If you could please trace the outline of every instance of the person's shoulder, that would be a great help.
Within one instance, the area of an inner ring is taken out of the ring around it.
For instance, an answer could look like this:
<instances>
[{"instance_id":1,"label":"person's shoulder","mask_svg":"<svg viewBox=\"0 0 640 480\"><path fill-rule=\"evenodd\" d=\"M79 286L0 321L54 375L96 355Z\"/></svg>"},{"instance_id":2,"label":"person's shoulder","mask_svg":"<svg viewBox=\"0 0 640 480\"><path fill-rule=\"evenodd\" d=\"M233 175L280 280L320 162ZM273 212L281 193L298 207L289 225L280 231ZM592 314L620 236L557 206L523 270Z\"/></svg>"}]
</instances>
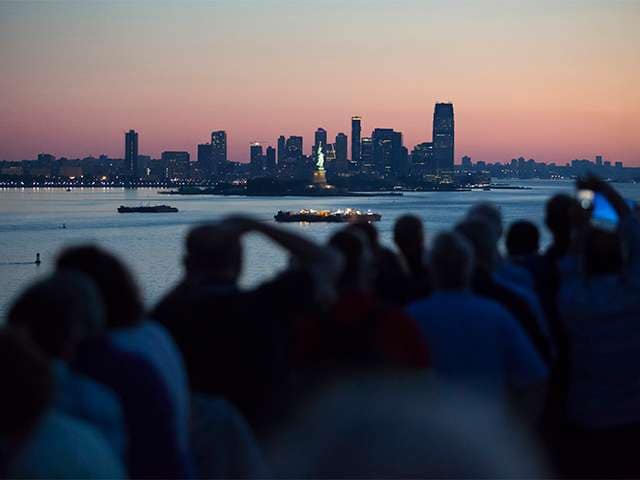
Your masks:
<instances>
[{"instance_id":1,"label":"person's shoulder","mask_svg":"<svg viewBox=\"0 0 640 480\"><path fill-rule=\"evenodd\" d=\"M190 302L199 290L200 289L192 287L184 280L162 296L158 302L153 307L150 311L149 316L158 322L163 323L170 321L175 314L180 311L182 306L186 303Z\"/></svg>"},{"instance_id":2,"label":"person's shoulder","mask_svg":"<svg viewBox=\"0 0 640 480\"><path fill-rule=\"evenodd\" d=\"M475 316L481 316L498 321L511 321L513 318L506 308L499 303L492 299L474 294L470 294L466 300L466 306L472 310Z\"/></svg>"},{"instance_id":3,"label":"person's shoulder","mask_svg":"<svg viewBox=\"0 0 640 480\"><path fill-rule=\"evenodd\" d=\"M427 313L440 303L437 298L434 298L434 295L430 295L430 296L419 299L409 303L405 308L405 310L409 315L413 316L417 316L422 314Z\"/></svg>"},{"instance_id":4,"label":"person's shoulder","mask_svg":"<svg viewBox=\"0 0 640 480\"><path fill-rule=\"evenodd\" d=\"M465 309L468 304L474 302L476 298L480 298L470 292L448 292L437 291L422 299L417 300L411 303L407 306L406 311L411 315L421 315L438 314L444 312L450 312L452 308L461 309Z\"/></svg>"},{"instance_id":5,"label":"person's shoulder","mask_svg":"<svg viewBox=\"0 0 640 480\"><path fill-rule=\"evenodd\" d=\"M79 372L72 371L69 375L69 381L75 384L77 389L81 390L86 398L87 398L93 403L100 404L103 409L107 404L117 410L118 406L118 402L117 397L113 391L106 386Z\"/></svg>"},{"instance_id":6,"label":"person's shoulder","mask_svg":"<svg viewBox=\"0 0 640 480\"><path fill-rule=\"evenodd\" d=\"M99 381L105 378L116 379L118 384L132 382L134 377L140 378L155 370L148 360L139 353L122 348L110 336L103 336L106 337L82 346L72 365L76 371L93 378L99 375ZM126 370L127 375L123 374Z\"/></svg>"},{"instance_id":7,"label":"person's shoulder","mask_svg":"<svg viewBox=\"0 0 640 480\"><path fill-rule=\"evenodd\" d=\"M274 277L262 283L256 287L257 290L276 286L291 286L299 284L300 282L304 283L313 282L313 273L310 268L297 267L295 268L288 268L280 272Z\"/></svg>"},{"instance_id":8,"label":"person's shoulder","mask_svg":"<svg viewBox=\"0 0 640 480\"><path fill-rule=\"evenodd\" d=\"M124 474L122 466L102 435L93 427L85 422L54 410L50 410L43 415L21 455L10 468L10 476L24 477L107 478L121 478Z\"/></svg>"},{"instance_id":9,"label":"person's shoulder","mask_svg":"<svg viewBox=\"0 0 640 480\"><path fill-rule=\"evenodd\" d=\"M42 431L48 433L55 433L61 440L63 436L71 441L84 440L90 442L91 446L96 446L96 444L100 444L107 448L106 443L100 441L101 439L100 435L94 427L82 420L56 410L52 410L44 416L41 426Z\"/></svg>"},{"instance_id":10,"label":"person's shoulder","mask_svg":"<svg viewBox=\"0 0 640 480\"><path fill-rule=\"evenodd\" d=\"M171 335L168 329L158 321L152 318L146 318L135 327L140 333L155 342L169 343L173 343Z\"/></svg>"},{"instance_id":11,"label":"person's shoulder","mask_svg":"<svg viewBox=\"0 0 640 480\"><path fill-rule=\"evenodd\" d=\"M255 307L273 305L277 305L286 306L282 303L286 301L292 304L296 304L300 302L310 302L318 283L318 276L314 275L314 272L308 268L289 268L279 273L275 277L265 281L252 289L241 291L235 297L235 301L250 306Z\"/></svg>"}]
</instances>

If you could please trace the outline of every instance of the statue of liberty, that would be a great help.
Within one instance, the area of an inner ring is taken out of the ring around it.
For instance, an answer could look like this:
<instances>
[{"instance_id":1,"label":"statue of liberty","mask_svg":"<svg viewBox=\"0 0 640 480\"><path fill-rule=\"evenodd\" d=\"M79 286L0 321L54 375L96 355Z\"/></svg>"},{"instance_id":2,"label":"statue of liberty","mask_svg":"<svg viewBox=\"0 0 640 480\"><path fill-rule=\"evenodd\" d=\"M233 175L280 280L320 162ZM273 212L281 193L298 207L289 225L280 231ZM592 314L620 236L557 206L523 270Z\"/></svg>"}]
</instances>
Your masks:
<instances>
[{"instance_id":1,"label":"statue of liberty","mask_svg":"<svg viewBox=\"0 0 640 480\"><path fill-rule=\"evenodd\" d=\"M321 142L318 146L316 167L318 171L324 171L324 156L322 143Z\"/></svg>"},{"instance_id":2,"label":"statue of liberty","mask_svg":"<svg viewBox=\"0 0 640 480\"><path fill-rule=\"evenodd\" d=\"M327 188L327 183L325 174L324 163L324 155L323 148L322 144L319 144L317 150L316 154L317 158L315 167L316 167L313 173L313 183L316 187L323 188Z\"/></svg>"}]
</instances>

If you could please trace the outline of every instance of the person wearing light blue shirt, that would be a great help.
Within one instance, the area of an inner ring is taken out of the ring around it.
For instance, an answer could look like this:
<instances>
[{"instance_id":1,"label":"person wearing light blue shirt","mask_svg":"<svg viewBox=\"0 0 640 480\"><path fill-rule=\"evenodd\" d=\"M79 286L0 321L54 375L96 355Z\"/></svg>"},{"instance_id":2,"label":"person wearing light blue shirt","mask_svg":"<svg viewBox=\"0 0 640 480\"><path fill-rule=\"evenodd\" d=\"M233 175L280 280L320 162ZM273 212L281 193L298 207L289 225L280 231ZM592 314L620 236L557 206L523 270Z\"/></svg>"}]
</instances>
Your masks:
<instances>
[{"instance_id":1,"label":"person wearing light blue shirt","mask_svg":"<svg viewBox=\"0 0 640 480\"><path fill-rule=\"evenodd\" d=\"M34 284L21 295L12 306L8 316L8 324L26 332L50 359L54 379L53 406L62 413L88 423L102 435L119 458L123 458L126 450L126 438L123 414L120 403L114 392L107 387L74 371L69 367L82 343L99 334L104 325L104 308L96 288L90 279L80 273L58 272L48 278Z\"/></svg>"},{"instance_id":2,"label":"person wearing light blue shirt","mask_svg":"<svg viewBox=\"0 0 640 480\"><path fill-rule=\"evenodd\" d=\"M52 362L52 368L55 384L53 403L54 407L59 411L77 419L82 420L93 426L102 434L119 458L124 458L127 442L125 431L124 419L120 403L115 394L107 387L71 370L67 364L55 358Z\"/></svg>"},{"instance_id":3,"label":"person wearing light blue shirt","mask_svg":"<svg viewBox=\"0 0 640 480\"><path fill-rule=\"evenodd\" d=\"M547 369L542 359L515 319L503 307L492 301L473 294L469 289L473 267L472 250L465 239L454 233L443 233L437 237L429 256L433 284L436 290L430 297L410 304L407 308L408 314L414 318L426 339L431 357L431 364L435 374L450 382L462 385L494 399L496 403L506 405L508 395L513 392L531 392L540 393L548 375ZM536 398L536 403L540 403L541 398Z\"/></svg>"},{"instance_id":4,"label":"person wearing light blue shirt","mask_svg":"<svg viewBox=\"0 0 640 480\"><path fill-rule=\"evenodd\" d=\"M123 351L138 355L153 366L166 385L167 391L175 410L175 429L179 437L181 448L186 453L189 449L189 439L188 430L190 414L190 398L188 382L182 357L175 343L165 328L153 320L143 320L138 323L130 326L112 329L108 334L115 347Z\"/></svg>"},{"instance_id":5,"label":"person wearing light blue shirt","mask_svg":"<svg viewBox=\"0 0 640 480\"><path fill-rule=\"evenodd\" d=\"M114 479L125 478L125 473L122 463L99 432L89 424L51 409L43 415L17 456L8 467L7 478L33 478L37 479L58 478Z\"/></svg>"}]
</instances>

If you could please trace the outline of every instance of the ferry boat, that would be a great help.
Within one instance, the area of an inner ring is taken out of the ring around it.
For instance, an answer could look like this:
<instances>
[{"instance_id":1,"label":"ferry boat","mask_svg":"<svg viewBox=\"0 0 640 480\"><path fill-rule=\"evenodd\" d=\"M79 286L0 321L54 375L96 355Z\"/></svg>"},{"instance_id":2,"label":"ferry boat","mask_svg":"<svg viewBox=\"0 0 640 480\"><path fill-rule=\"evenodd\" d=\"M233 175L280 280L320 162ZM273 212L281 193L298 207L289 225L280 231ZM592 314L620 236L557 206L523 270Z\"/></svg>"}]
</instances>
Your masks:
<instances>
[{"instance_id":1,"label":"ferry boat","mask_svg":"<svg viewBox=\"0 0 640 480\"><path fill-rule=\"evenodd\" d=\"M353 222L375 222L380 221L381 215L370 211L364 212L356 209L346 208L347 209L329 210L323 210L303 209L296 212L288 211L279 211L273 218L278 222L328 222L332 223Z\"/></svg>"},{"instance_id":2,"label":"ferry boat","mask_svg":"<svg viewBox=\"0 0 640 480\"><path fill-rule=\"evenodd\" d=\"M120 213L161 213L178 212L177 208L166 205L147 206L131 207L121 206L116 210Z\"/></svg>"}]
</instances>

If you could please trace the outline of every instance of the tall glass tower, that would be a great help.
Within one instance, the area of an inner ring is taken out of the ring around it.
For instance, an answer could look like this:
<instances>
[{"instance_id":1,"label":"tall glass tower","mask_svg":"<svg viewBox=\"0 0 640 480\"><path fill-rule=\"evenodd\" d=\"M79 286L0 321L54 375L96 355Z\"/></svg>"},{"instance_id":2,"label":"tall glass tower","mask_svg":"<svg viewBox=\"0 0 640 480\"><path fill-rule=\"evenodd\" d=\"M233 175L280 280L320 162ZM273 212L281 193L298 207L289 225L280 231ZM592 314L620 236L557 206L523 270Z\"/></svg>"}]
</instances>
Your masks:
<instances>
[{"instance_id":1,"label":"tall glass tower","mask_svg":"<svg viewBox=\"0 0 640 480\"><path fill-rule=\"evenodd\" d=\"M353 116L351 126L352 126L351 131L351 153L352 157L351 159L356 165L360 165L361 153L361 117L357 116Z\"/></svg>"},{"instance_id":2,"label":"tall glass tower","mask_svg":"<svg viewBox=\"0 0 640 480\"><path fill-rule=\"evenodd\" d=\"M277 161L279 165L286 157L286 140L284 135L282 135L278 137L277 144Z\"/></svg>"},{"instance_id":3,"label":"tall glass tower","mask_svg":"<svg viewBox=\"0 0 640 480\"><path fill-rule=\"evenodd\" d=\"M133 130L130 130L125 133L125 174L135 177L139 177L138 156L138 133Z\"/></svg>"},{"instance_id":4,"label":"tall glass tower","mask_svg":"<svg viewBox=\"0 0 640 480\"><path fill-rule=\"evenodd\" d=\"M211 134L211 162L212 166L211 171L218 175L225 171L227 160L227 138L226 131L213 131Z\"/></svg>"},{"instance_id":5,"label":"tall glass tower","mask_svg":"<svg viewBox=\"0 0 640 480\"><path fill-rule=\"evenodd\" d=\"M318 146L321 145L326 148L327 144L327 132L326 130L322 128L318 128L315 132L314 137L314 147L317 149Z\"/></svg>"},{"instance_id":6,"label":"tall glass tower","mask_svg":"<svg viewBox=\"0 0 640 480\"><path fill-rule=\"evenodd\" d=\"M433 152L434 164L436 171L453 171L454 167L454 112L452 103L435 103L433 122Z\"/></svg>"}]
</instances>

